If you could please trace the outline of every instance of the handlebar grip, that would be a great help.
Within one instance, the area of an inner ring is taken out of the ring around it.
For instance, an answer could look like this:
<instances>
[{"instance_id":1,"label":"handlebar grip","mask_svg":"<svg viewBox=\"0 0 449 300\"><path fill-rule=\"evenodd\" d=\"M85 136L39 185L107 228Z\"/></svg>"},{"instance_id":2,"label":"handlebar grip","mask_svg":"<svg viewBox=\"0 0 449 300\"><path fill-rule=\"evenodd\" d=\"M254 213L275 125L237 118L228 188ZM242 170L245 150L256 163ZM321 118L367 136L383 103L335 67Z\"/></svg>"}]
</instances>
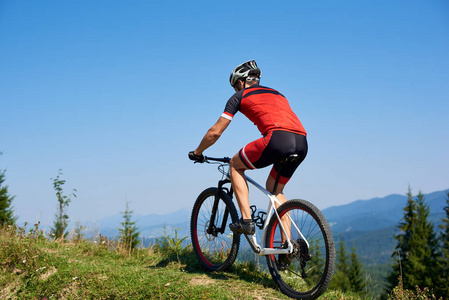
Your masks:
<instances>
[{"instance_id":1,"label":"handlebar grip","mask_svg":"<svg viewBox=\"0 0 449 300\"><path fill-rule=\"evenodd\" d=\"M205 156L201 154L202 155L198 155L194 154L194 151L190 151L192 152L189 152L188 156L190 160L201 163L205 162L206 160Z\"/></svg>"}]
</instances>

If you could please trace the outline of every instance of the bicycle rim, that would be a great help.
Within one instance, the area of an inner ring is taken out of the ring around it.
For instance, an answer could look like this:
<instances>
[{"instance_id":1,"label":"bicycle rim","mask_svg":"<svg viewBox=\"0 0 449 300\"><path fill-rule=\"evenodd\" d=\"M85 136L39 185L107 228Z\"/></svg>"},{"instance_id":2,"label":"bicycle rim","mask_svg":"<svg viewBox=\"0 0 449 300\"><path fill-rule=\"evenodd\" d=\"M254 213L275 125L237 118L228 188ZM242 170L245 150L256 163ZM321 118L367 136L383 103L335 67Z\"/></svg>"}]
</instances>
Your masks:
<instances>
[{"instance_id":1,"label":"bicycle rim","mask_svg":"<svg viewBox=\"0 0 449 300\"><path fill-rule=\"evenodd\" d=\"M277 209L285 228L291 227L291 241L294 247L293 253L286 255L271 255L267 256L267 263L274 281L275 281L283 293L293 298L300 299L315 299L323 293L329 284L334 271L335 257L334 241L328 224L321 212L312 204L304 200L290 200ZM270 248L283 248L282 243L285 238L281 232L280 223L277 218L273 216L268 226L268 230L266 240L266 246Z\"/></svg>"},{"instance_id":2,"label":"bicycle rim","mask_svg":"<svg viewBox=\"0 0 449 300\"><path fill-rule=\"evenodd\" d=\"M204 191L198 198L194 206L191 219L191 235L193 248L198 259L203 268L210 271L223 271L232 265L237 255L240 239L240 235L234 235L229 228L229 223L237 221L238 215L235 206L230 198L225 193L221 193L214 223L212 227L210 225L212 211L215 199L215 194L218 188L211 188ZM207 232L209 228L213 229L213 232ZM225 217L227 219L225 223L223 221Z\"/></svg>"}]
</instances>

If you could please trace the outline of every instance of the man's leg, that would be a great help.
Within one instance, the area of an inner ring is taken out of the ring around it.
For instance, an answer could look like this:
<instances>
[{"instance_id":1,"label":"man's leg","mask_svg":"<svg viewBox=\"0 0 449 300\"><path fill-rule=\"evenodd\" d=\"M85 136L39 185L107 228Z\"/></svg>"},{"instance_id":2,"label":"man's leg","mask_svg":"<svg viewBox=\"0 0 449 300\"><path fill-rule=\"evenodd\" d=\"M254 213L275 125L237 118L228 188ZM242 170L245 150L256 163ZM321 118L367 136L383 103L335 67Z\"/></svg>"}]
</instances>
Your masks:
<instances>
[{"instance_id":1,"label":"man's leg","mask_svg":"<svg viewBox=\"0 0 449 300\"><path fill-rule=\"evenodd\" d=\"M287 201L285 195L283 194L283 190L285 185L278 183L277 189L275 193L274 194L281 204L285 203ZM291 222L287 215L281 218L281 220L282 224L288 235L291 235ZM275 180L276 179L271 176L273 175L269 175L266 183L266 187L268 191L272 193L273 191ZM280 229L281 230L281 234L282 242L285 242L287 238L282 230ZM280 206L276 204L276 209Z\"/></svg>"},{"instance_id":2,"label":"man's leg","mask_svg":"<svg viewBox=\"0 0 449 300\"><path fill-rule=\"evenodd\" d=\"M278 183L277 189L275 193L276 198L280 201L280 202L282 205L285 201L286 203L286 198L284 194L283 195L283 190L285 185ZM269 175L266 182L266 188L271 194L273 191L275 180L276 179L271 176L273 175Z\"/></svg>"},{"instance_id":3,"label":"man's leg","mask_svg":"<svg viewBox=\"0 0 449 300\"><path fill-rule=\"evenodd\" d=\"M246 179L244 173L248 168L246 166L241 160L238 153L231 159L230 163L231 181L232 185L243 219L251 219L251 212L249 202L249 193L247 184Z\"/></svg>"}]
</instances>

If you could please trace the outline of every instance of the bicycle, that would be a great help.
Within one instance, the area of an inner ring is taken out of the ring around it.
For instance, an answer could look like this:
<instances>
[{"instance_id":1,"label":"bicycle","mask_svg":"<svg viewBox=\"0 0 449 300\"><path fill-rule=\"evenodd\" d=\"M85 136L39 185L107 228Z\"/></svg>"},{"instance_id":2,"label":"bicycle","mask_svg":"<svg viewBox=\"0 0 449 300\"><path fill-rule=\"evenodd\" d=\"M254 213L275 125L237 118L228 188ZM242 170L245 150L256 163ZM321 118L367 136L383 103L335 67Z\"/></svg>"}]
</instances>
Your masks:
<instances>
[{"instance_id":1,"label":"bicycle","mask_svg":"<svg viewBox=\"0 0 449 300\"><path fill-rule=\"evenodd\" d=\"M257 233L251 236L245 235L253 251L259 255L266 256L267 263L271 276L281 291L288 296L297 299L317 299L327 288L333 275L335 262L335 249L331 230L324 216L314 205L307 201L299 199L290 200L281 204L273 194L278 185L280 170L279 170L274 186L273 193L269 192L250 177L246 176L247 181L268 197L269 202L267 211L257 211L255 205L251 206L253 220L262 233L260 241L264 241L266 247L261 247L257 241ZM217 186L206 189L198 196L193 208L191 218L191 234L193 249L202 267L208 271L223 271L229 268L236 259L240 244L240 234L234 234L229 228L229 224L239 219L238 213L232 200L233 194L232 187L223 187L230 182L229 167L230 158L226 157L222 158L205 157L205 162L219 164L218 169L223 175ZM280 165L280 169L288 161L297 159L297 155L293 154L283 160Z\"/></svg>"}]
</instances>

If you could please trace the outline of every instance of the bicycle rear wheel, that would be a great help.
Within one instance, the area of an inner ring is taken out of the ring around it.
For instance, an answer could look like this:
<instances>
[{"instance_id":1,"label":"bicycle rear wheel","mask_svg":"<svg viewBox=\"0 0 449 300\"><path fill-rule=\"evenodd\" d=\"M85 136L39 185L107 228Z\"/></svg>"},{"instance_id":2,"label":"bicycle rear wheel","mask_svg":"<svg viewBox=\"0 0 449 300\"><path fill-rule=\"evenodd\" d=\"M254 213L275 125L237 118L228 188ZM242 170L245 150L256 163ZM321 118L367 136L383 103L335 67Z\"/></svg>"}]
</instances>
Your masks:
<instances>
[{"instance_id":1,"label":"bicycle rear wheel","mask_svg":"<svg viewBox=\"0 0 449 300\"><path fill-rule=\"evenodd\" d=\"M191 234L193 249L202 267L209 271L223 271L230 267L234 262L236 258L240 242L240 235L234 235L229 228L229 223L238 221L238 213L232 200L224 191L220 191L215 218L211 226L211 218L215 201L215 196L217 192L218 188L208 188L200 194L195 203L191 217Z\"/></svg>"},{"instance_id":2,"label":"bicycle rear wheel","mask_svg":"<svg viewBox=\"0 0 449 300\"><path fill-rule=\"evenodd\" d=\"M281 223L287 228L287 235L290 235L290 240L293 245L293 253L284 255L268 255L267 260L268 266L273 279L283 293L293 298L300 299L315 299L321 295L326 289L330 282L334 271L335 259L335 251L333 238L329 225L321 212L312 204L304 200L290 200L281 205L277 210L282 222L280 222L274 214L267 228L267 233L265 241L266 247L273 248L286 248L284 242L286 238L280 226Z\"/></svg>"}]
</instances>

